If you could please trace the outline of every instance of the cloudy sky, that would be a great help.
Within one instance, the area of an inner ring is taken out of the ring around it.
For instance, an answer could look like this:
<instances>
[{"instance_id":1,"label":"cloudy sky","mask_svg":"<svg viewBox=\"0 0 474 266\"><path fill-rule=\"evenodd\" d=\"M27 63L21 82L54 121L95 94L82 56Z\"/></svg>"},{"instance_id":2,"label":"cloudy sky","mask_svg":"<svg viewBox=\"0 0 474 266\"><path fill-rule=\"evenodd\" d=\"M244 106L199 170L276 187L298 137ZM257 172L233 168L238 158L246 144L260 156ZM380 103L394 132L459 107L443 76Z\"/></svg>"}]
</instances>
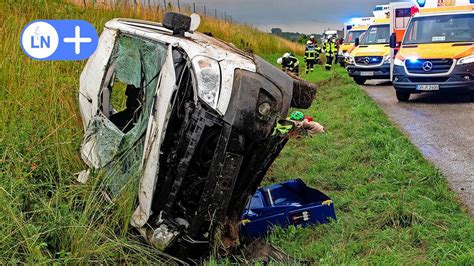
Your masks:
<instances>
[{"instance_id":1,"label":"cloudy sky","mask_svg":"<svg viewBox=\"0 0 474 266\"><path fill-rule=\"evenodd\" d=\"M195 2L198 10L202 9L205 4L207 11L214 12L214 7L221 11L225 10L228 15L232 15L233 19L240 22L244 22L258 26L261 29L267 31L274 27L278 27L285 31L308 33L319 33L328 28L332 28L342 29L345 21L352 17L371 16L373 8L378 4L384 4L391 2L410 1L408 0L307 0L179 0L183 3ZM166 0L175 4L178 0ZM164 0L157 0L161 2Z\"/></svg>"}]
</instances>

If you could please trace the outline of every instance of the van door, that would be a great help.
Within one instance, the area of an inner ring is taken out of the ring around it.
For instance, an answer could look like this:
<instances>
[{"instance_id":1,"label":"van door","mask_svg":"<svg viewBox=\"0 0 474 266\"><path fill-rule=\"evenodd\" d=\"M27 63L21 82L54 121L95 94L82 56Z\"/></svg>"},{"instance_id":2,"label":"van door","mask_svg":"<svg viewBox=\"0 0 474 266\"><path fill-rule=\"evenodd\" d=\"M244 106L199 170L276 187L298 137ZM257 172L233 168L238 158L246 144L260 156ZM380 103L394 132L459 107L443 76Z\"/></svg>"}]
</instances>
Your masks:
<instances>
[{"instance_id":1,"label":"van door","mask_svg":"<svg viewBox=\"0 0 474 266\"><path fill-rule=\"evenodd\" d=\"M132 217L132 225L136 227L140 227L144 226L150 216L151 212L152 202L154 195L158 177L160 151L162 142L164 138L170 114L172 110L172 98L176 89L176 76L173 58L172 45L168 45L166 60L163 64L159 78L156 98L152 110L148 124L148 130L146 134L142 161L143 169L143 173L140 182L138 197L138 206Z\"/></svg>"},{"instance_id":2,"label":"van door","mask_svg":"<svg viewBox=\"0 0 474 266\"><path fill-rule=\"evenodd\" d=\"M109 43L113 51L103 54L97 53L83 73L81 85L89 85L95 90L85 90L91 98L84 107L88 113L82 112L84 120L88 120L81 148L81 157L89 167L101 170L104 174L102 183L112 197L118 196L125 186L138 186L142 173L142 164L146 137L148 130L149 122L156 98L158 85L162 67L168 55L168 48L167 44L133 35L121 33L114 37L114 43ZM99 73L93 73L94 69Z\"/></svg>"},{"instance_id":3,"label":"van door","mask_svg":"<svg viewBox=\"0 0 474 266\"><path fill-rule=\"evenodd\" d=\"M88 60L81 74L80 79L79 101L79 105L84 128L85 131L91 119L97 112L99 104L98 101L99 97L98 96L101 89L102 83L107 66L110 61L110 58L116 41L117 31L105 28L100 37L98 43L98 47L94 54Z\"/></svg>"},{"instance_id":4,"label":"van door","mask_svg":"<svg viewBox=\"0 0 474 266\"><path fill-rule=\"evenodd\" d=\"M415 6L411 3L403 2L398 3L390 3L390 32L396 34L397 48L391 50L391 54L390 52L391 58L390 77L393 82L393 77L394 59L400 45L403 40L404 34L412 15L412 7Z\"/></svg>"}]
</instances>

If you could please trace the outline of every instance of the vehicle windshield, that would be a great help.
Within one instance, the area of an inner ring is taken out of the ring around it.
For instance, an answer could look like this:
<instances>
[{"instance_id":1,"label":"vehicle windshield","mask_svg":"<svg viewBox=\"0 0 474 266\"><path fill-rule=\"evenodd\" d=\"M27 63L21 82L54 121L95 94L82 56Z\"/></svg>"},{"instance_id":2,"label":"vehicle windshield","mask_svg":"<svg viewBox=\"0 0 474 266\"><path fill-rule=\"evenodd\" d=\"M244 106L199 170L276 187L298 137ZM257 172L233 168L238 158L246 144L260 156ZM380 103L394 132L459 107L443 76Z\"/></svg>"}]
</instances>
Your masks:
<instances>
[{"instance_id":1,"label":"vehicle windshield","mask_svg":"<svg viewBox=\"0 0 474 266\"><path fill-rule=\"evenodd\" d=\"M349 31L344 41L344 43L351 43L349 44L355 43L355 39L358 38L362 37L360 36L366 31L364 30L360 30L358 31Z\"/></svg>"},{"instance_id":2,"label":"vehicle windshield","mask_svg":"<svg viewBox=\"0 0 474 266\"><path fill-rule=\"evenodd\" d=\"M390 29L389 24L384 24L380 25L376 25L370 26L366 33L360 42L361 45L382 44L387 44L389 43L390 35Z\"/></svg>"},{"instance_id":3,"label":"vehicle windshield","mask_svg":"<svg viewBox=\"0 0 474 266\"><path fill-rule=\"evenodd\" d=\"M413 18L407 30L403 44L443 43L452 42L474 42L474 14L460 14L458 15L444 15L424 17Z\"/></svg>"}]
</instances>

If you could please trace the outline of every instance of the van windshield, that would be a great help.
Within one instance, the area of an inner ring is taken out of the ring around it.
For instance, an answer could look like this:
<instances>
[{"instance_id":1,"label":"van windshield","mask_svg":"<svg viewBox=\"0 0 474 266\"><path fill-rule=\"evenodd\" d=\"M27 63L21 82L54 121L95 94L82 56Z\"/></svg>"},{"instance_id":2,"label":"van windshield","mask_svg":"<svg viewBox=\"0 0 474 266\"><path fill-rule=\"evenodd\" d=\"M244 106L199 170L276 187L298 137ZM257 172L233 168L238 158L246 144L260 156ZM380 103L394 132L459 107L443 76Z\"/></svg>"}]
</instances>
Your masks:
<instances>
[{"instance_id":1,"label":"van windshield","mask_svg":"<svg viewBox=\"0 0 474 266\"><path fill-rule=\"evenodd\" d=\"M361 37L361 34L365 32L365 30L360 30L356 31L349 31L344 41L344 43L355 43L355 39Z\"/></svg>"},{"instance_id":2,"label":"van windshield","mask_svg":"<svg viewBox=\"0 0 474 266\"><path fill-rule=\"evenodd\" d=\"M424 17L413 18L407 30L403 44L413 44L436 43L459 42L474 42L474 14L464 14L454 15L444 15Z\"/></svg>"},{"instance_id":3,"label":"van windshield","mask_svg":"<svg viewBox=\"0 0 474 266\"><path fill-rule=\"evenodd\" d=\"M390 35L390 29L389 24L383 24L381 25L374 25L369 27L364 36L360 42L360 44L364 45L377 44L387 44L389 43Z\"/></svg>"}]
</instances>

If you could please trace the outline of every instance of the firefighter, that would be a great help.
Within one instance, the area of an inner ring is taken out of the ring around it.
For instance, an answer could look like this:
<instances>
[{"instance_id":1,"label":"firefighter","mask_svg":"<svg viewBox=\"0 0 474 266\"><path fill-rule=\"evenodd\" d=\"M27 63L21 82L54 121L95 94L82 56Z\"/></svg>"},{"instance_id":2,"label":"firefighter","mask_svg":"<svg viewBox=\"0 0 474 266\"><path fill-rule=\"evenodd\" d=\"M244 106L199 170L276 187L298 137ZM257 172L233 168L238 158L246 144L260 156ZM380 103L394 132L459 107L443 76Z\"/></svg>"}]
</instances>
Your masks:
<instances>
[{"instance_id":1,"label":"firefighter","mask_svg":"<svg viewBox=\"0 0 474 266\"><path fill-rule=\"evenodd\" d=\"M313 45L317 46L317 41L315 39L314 35L311 35L309 40L309 42L310 40Z\"/></svg>"},{"instance_id":2,"label":"firefighter","mask_svg":"<svg viewBox=\"0 0 474 266\"><path fill-rule=\"evenodd\" d=\"M327 60L326 59L326 64L325 66L326 70L331 70L332 66L333 63L336 57L337 50L334 41L333 37L330 37L326 43L325 46L325 52Z\"/></svg>"},{"instance_id":3,"label":"firefighter","mask_svg":"<svg viewBox=\"0 0 474 266\"><path fill-rule=\"evenodd\" d=\"M282 65L282 70L290 72L297 76L299 75L299 61L293 54L289 53L285 53L282 57L277 60L277 63Z\"/></svg>"},{"instance_id":4,"label":"firefighter","mask_svg":"<svg viewBox=\"0 0 474 266\"><path fill-rule=\"evenodd\" d=\"M309 39L306 46L304 60L305 58L306 68L305 72L307 75L309 71L313 72L314 70L314 66L316 63L316 55L317 53L314 45Z\"/></svg>"},{"instance_id":5,"label":"firefighter","mask_svg":"<svg viewBox=\"0 0 474 266\"><path fill-rule=\"evenodd\" d=\"M321 63L320 60L320 55L322 52L322 47L319 46L317 42L314 44L316 55L316 64L320 64Z\"/></svg>"}]
</instances>

